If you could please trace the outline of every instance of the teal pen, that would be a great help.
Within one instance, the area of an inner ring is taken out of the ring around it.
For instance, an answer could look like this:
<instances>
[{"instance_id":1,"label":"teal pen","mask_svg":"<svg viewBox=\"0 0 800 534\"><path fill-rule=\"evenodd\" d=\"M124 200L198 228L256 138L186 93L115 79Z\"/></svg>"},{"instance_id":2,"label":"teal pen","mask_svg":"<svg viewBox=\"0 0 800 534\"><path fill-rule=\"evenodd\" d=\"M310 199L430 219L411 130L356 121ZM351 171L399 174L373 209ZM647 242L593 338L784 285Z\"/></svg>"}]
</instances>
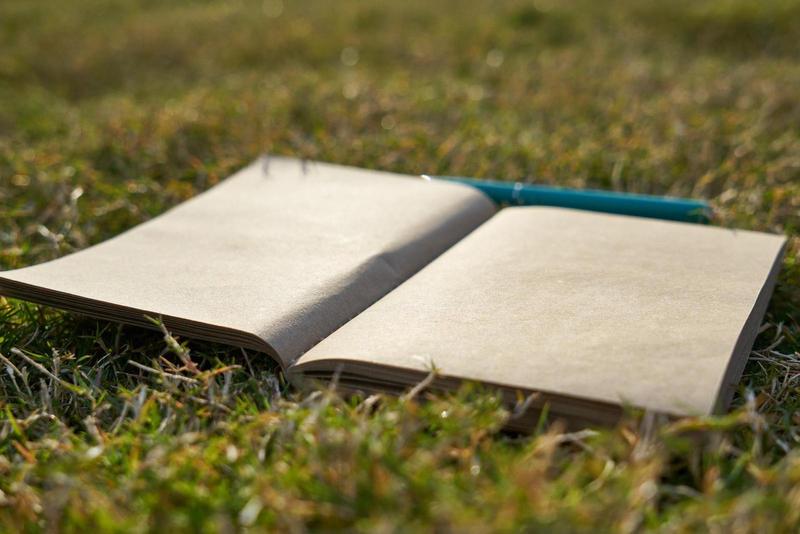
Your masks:
<instances>
[{"instance_id":1,"label":"teal pen","mask_svg":"<svg viewBox=\"0 0 800 534\"><path fill-rule=\"evenodd\" d=\"M552 206L677 221L701 223L708 223L711 213L711 207L702 200L668 197L587 189L583 190L530 184L447 176L422 176L428 179L438 179L467 184L480 190L497 203L513 205L535 205Z\"/></svg>"}]
</instances>

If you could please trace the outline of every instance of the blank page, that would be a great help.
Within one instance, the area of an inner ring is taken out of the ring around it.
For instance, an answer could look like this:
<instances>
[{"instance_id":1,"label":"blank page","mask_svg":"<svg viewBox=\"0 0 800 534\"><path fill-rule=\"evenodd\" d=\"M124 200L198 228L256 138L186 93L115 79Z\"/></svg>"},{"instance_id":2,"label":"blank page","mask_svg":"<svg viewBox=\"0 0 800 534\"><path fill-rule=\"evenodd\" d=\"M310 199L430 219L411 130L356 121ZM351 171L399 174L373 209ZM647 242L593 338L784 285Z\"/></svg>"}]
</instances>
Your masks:
<instances>
[{"instance_id":1,"label":"blank page","mask_svg":"<svg viewBox=\"0 0 800 534\"><path fill-rule=\"evenodd\" d=\"M285 365L399 284L494 214L493 204L479 192L465 186L385 173L282 158L264 158L203 194L138 227L104 243L48 263L0 274L0 293L128 323L147 325L143 315L163 316L167 325L177 333L266 350Z\"/></svg>"},{"instance_id":2,"label":"blank page","mask_svg":"<svg viewBox=\"0 0 800 534\"><path fill-rule=\"evenodd\" d=\"M707 414L726 405L749 353L772 290L785 238L761 233L552 208L524 207L503 210L464 240L303 356L292 371L314 375L343 364L343 376L366 384L374 376L416 377L432 363L447 377L455 377L596 403L625 403L673 414Z\"/></svg>"}]
</instances>

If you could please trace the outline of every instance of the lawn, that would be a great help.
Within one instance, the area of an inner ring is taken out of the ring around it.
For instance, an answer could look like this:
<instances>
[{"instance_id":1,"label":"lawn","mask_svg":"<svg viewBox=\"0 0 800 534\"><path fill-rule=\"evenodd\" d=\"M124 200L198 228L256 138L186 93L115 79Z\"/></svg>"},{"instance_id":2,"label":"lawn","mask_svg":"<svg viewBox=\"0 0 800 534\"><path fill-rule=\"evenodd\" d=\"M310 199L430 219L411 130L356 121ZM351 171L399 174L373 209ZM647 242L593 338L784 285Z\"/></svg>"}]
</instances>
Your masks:
<instances>
[{"instance_id":1,"label":"lawn","mask_svg":"<svg viewBox=\"0 0 800 534\"><path fill-rule=\"evenodd\" d=\"M729 416L671 421L632 411L618 427L569 430L544 416L530 436L509 435L500 430L508 414L493 391L470 386L453 396L410 395L400 398L342 398L332 388L300 392L289 387L264 355L108 323L0 297L0 531L236 531L240 529L398 531L638 531L642 530L789 531L800 527L800 97L800 3L792 0L640 1L354 1L3 0L0 4L0 270L49 260L107 239L206 189L264 152L409 173L448 174L706 198L715 208L715 224L789 234L792 238L778 286Z\"/></svg>"}]
</instances>

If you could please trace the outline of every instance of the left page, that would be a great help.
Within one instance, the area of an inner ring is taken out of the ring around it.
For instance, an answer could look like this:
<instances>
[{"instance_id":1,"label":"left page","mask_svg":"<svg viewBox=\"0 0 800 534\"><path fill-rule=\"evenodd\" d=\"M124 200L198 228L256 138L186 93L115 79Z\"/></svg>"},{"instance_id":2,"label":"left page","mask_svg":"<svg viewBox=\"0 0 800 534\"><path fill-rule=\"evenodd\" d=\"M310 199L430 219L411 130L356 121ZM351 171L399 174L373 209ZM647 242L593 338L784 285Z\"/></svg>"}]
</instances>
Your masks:
<instances>
[{"instance_id":1,"label":"left page","mask_svg":"<svg viewBox=\"0 0 800 534\"><path fill-rule=\"evenodd\" d=\"M495 207L482 193L467 186L369 170L266 156L206 192L156 218L103 243L50 262L0 274L0 294L131 324L150 326L144 316L163 317L165 324L175 333L263 350L285 366L398 285L493 215Z\"/></svg>"}]
</instances>

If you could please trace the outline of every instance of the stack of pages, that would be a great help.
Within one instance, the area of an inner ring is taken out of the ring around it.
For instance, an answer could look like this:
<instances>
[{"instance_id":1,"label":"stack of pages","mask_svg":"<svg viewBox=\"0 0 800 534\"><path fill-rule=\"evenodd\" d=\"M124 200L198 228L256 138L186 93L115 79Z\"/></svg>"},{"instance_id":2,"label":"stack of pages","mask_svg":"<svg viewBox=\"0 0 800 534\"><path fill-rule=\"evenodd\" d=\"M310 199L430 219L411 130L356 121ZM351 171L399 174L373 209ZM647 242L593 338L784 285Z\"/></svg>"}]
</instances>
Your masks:
<instances>
[{"instance_id":1,"label":"stack of pages","mask_svg":"<svg viewBox=\"0 0 800 534\"><path fill-rule=\"evenodd\" d=\"M261 159L209 191L121 235L93 247L47 263L0 274L0 294L133 325L152 326L144 316L160 317L173 333L255 349L273 357L290 377L328 379L338 373L340 386L351 391L396 392L420 382L434 365L440 373L433 387L449 389L466 380L489 384L513 398L519 393L539 392L536 405L548 404L551 413L577 421L612 423L627 405L675 415L699 415L724 411L738 382L774 286L785 242L783 236L548 207L498 208L479 191L461 184L270 156Z\"/></svg>"}]
</instances>

